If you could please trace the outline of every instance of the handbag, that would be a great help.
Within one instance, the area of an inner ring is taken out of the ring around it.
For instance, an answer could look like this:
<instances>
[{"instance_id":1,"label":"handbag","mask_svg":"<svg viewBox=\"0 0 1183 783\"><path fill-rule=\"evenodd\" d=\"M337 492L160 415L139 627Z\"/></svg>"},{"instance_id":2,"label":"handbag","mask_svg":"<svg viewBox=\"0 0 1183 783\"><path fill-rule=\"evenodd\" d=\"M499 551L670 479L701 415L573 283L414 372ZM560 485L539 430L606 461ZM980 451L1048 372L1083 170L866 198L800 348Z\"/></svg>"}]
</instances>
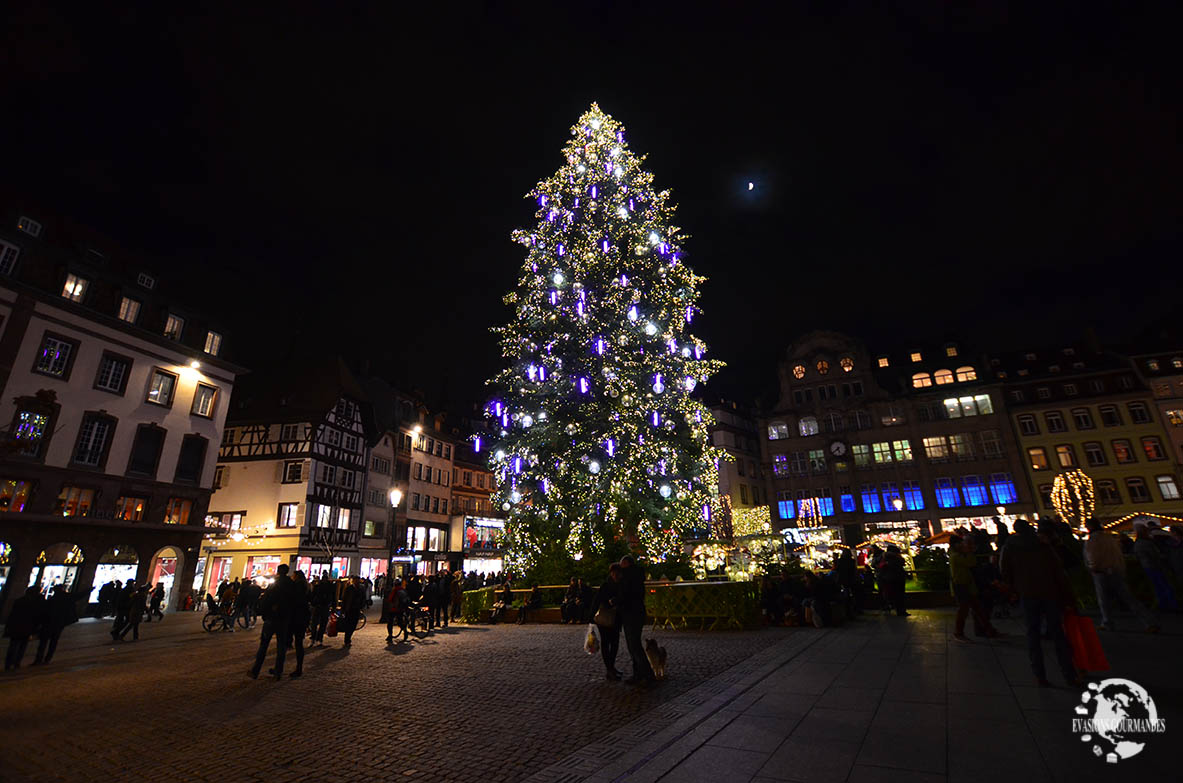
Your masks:
<instances>
[{"instance_id":1,"label":"handbag","mask_svg":"<svg viewBox=\"0 0 1183 783\"><path fill-rule=\"evenodd\" d=\"M603 627L614 627L616 623L616 608L609 606L601 606L595 613L593 620L596 625Z\"/></svg>"},{"instance_id":2,"label":"handbag","mask_svg":"<svg viewBox=\"0 0 1183 783\"><path fill-rule=\"evenodd\" d=\"M1072 611L1067 611L1063 617L1063 628L1073 652L1073 662L1078 669L1089 672L1108 671L1110 667L1091 619L1079 615Z\"/></svg>"},{"instance_id":3,"label":"handbag","mask_svg":"<svg viewBox=\"0 0 1183 783\"><path fill-rule=\"evenodd\" d=\"M599 649L599 643L595 625L589 624L587 628L587 632L584 644L584 650L589 654L595 654Z\"/></svg>"},{"instance_id":4,"label":"handbag","mask_svg":"<svg viewBox=\"0 0 1183 783\"><path fill-rule=\"evenodd\" d=\"M330 637L335 637L338 633L337 624L337 616L335 613L330 615L327 625L326 634Z\"/></svg>"}]
</instances>

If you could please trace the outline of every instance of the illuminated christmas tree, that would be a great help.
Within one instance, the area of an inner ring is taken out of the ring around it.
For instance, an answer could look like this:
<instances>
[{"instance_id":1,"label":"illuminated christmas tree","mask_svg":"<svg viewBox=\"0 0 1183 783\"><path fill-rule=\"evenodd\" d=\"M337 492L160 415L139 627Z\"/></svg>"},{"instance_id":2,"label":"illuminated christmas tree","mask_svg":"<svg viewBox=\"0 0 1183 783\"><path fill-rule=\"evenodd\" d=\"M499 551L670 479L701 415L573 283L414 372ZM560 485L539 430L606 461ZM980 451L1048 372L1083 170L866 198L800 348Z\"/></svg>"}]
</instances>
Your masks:
<instances>
[{"instance_id":1,"label":"illuminated christmas tree","mask_svg":"<svg viewBox=\"0 0 1183 783\"><path fill-rule=\"evenodd\" d=\"M683 262L682 231L672 223L675 209L667 191L653 191L653 176L640 167L644 159L629 150L623 127L594 104L572 128L563 166L529 193L537 205L537 226L513 232L527 252L516 289L503 299L514 311L510 324L496 329L508 366L490 382L498 392L487 408L501 436L488 447L490 463L499 480L495 501L510 517L506 528L507 566L518 574L532 567L544 551L576 557L602 551L610 541L638 541L647 558L658 562L679 551L684 533L707 527L719 509L717 460L727 455L708 444L709 411L690 394L723 364L706 358L706 345L689 332L702 279Z\"/></svg>"}]
</instances>

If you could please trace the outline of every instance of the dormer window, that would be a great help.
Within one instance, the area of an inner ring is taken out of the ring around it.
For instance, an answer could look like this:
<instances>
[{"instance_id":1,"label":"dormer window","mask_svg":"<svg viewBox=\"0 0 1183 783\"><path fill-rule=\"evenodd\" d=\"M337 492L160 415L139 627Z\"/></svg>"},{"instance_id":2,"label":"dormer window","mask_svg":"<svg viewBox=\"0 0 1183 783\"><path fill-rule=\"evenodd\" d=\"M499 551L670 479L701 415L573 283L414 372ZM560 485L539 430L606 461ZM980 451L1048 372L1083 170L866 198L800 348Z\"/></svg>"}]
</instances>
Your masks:
<instances>
[{"instance_id":1,"label":"dormer window","mask_svg":"<svg viewBox=\"0 0 1183 783\"><path fill-rule=\"evenodd\" d=\"M1036 361L1037 357L1036 354L1032 353L1027 353L1025 356L1026 361Z\"/></svg>"},{"instance_id":2,"label":"dormer window","mask_svg":"<svg viewBox=\"0 0 1183 783\"><path fill-rule=\"evenodd\" d=\"M877 364L879 368L885 368L889 366L889 361L887 357L879 357L877 360Z\"/></svg>"},{"instance_id":3,"label":"dormer window","mask_svg":"<svg viewBox=\"0 0 1183 783\"><path fill-rule=\"evenodd\" d=\"M922 361L922 356L920 352L912 352L910 355L911 361L914 363Z\"/></svg>"},{"instance_id":4,"label":"dormer window","mask_svg":"<svg viewBox=\"0 0 1183 783\"><path fill-rule=\"evenodd\" d=\"M42 224L26 216L20 216L17 227L21 231L33 237L39 237L42 230Z\"/></svg>"},{"instance_id":5,"label":"dormer window","mask_svg":"<svg viewBox=\"0 0 1183 783\"><path fill-rule=\"evenodd\" d=\"M20 250L18 246L0 239L0 274L8 275L13 272Z\"/></svg>"},{"instance_id":6,"label":"dormer window","mask_svg":"<svg viewBox=\"0 0 1183 783\"><path fill-rule=\"evenodd\" d=\"M65 283L62 293L63 297L75 302L80 302L83 298L88 287L88 280L72 274L68 274Z\"/></svg>"},{"instance_id":7,"label":"dormer window","mask_svg":"<svg viewBox=\"0 0 1183 783\"><path fill-rule=\"evenodd\" d=\"M138 284L143 287L150 290L154 288L156 280L151 275L142 272L138 274L137 281Z\"/></svg>"},{"instance_id":8,"label":"dormer window","mask_svg":"<svg viewBox=\"0 0 1183 783\"><path fill-rule=\"evenodd\" d=\"M184 319L174 314L168 314L164 331L164 336L173 340L179 340L181 336L184 326Z\"/></svg>"},{"instance_id":9,"label":"dormer window","mask_svg":"<svg viewBox=\"0 0 1183 783\"><path fill-rule=\"evenodd\" d=\"M141 306L140 302L125 296L122 298L118 315L119 319L132 324L137 322Z\"/></svg>"},{"instance_id":10,"label":"dormer window","mask_svg":"<svg viewBox=\"0 0 1183 783\"><path fill-rule=\"evenodd\" d=\"M222 341L222 334L212 331L208 331L204 347L204 351L212 356L219 356Z\"/></svg>"},{"instance_id":11,"label":"dormer window","mask_svg":"<svg viewBox=\"0 0 1183 783\"><path fill-rule=\"evenodd\" d=\"M956 357L958 354L957 346L953 345L948 345L945 347L946 357Z\"/></svg>"}]
</instances>

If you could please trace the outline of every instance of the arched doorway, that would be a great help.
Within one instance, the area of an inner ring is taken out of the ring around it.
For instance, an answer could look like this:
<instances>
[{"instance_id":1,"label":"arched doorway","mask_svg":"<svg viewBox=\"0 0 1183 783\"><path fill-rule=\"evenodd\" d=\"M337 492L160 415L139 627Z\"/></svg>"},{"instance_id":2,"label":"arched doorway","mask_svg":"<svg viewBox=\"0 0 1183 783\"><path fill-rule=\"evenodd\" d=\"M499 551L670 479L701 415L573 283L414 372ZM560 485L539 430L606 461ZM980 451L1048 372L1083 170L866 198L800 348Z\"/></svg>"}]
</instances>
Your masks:
<instances>
[{"instance_id":1,"label":"arched doorway","mask_svg":"<svg viewBox=\"0 0 1183 783\"><path fill-rule=\"evenodd\" d=\"M174 583L175 579L180 576L184 565L183 555L177 547L167 546L160 549L154 556L149 570L148 585L152 590L158 582L164 585L165 592L164 607L173 609L175 596Z\"/></svg>"},{"instance_id":2,"label":"arched doorway","mask_svg":"<svg viewBox=\"0 0 1183 783\"><path fill-rule=\"evenodd\" d=\"M82 551L77 545L65 542L61 542L50 546L40 552L31 571L28 586L36 586L46 595L53 586L61 584L68 590L72 590L84 559Z\"/></svg>"},{"instance_id":3,"label":"arched doorway","mask_svg":"<svg viewBox=\"0 0 1183 783\"><path fill-rule=\"evenodd\" d=\"M129 545L117 545L110 548L100 557L96 570L89 597L89 603L98 603L100 589L109 582L119 581L125 585L129 579L134 579L137 573L139 560L137 551Z\"/></svg>"}]
</instances>

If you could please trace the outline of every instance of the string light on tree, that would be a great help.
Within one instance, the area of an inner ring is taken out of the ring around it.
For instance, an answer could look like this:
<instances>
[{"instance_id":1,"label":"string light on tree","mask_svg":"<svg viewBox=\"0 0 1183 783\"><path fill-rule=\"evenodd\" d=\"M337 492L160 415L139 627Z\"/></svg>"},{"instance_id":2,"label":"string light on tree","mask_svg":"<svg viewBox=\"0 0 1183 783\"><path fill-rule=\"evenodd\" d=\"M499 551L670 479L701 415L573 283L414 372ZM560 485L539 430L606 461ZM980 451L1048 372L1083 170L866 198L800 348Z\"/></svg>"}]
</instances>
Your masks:
<instances>
[{"instance_id":1,"label":"string light on tree","mask_svg":"<svg viewBox=\"0 0 1183 783\"><path fill-rule=\"evenodd\" d=\"M683 533L704 528L720 509L717 460L730 458L709 444L710 413L690 392L720 369L723 363L706 357L706 345L688 331L703 279L684 263L683 232L673 221L675 209L668 191L657 191L639 156L630 151L622 125L594 104L571 129L572 138L563 150L564 165L529 194L537 206L535 226L513 233L525 252L516 287L504 297L513 317L496 330L506 365L490 382L497 392L486 413L503 425L490 465L498 479L497 502L510 505L506 529L507 567L518 574L530 568L543 551L563 546L567 554L600 552L611 539L637 540L646 557L658 561L680 550ZM524 457L520 471L506 470L507 456Z\"/></svg>"},{"instance_id":2,"label":"string light on tree","mask_svg":"<svg viewBox=\"0 0 1183 783\"><path fill-rule=\"evenodd\" d=\"M1088 520L1092 518L1095 510L1095 494L1092 480L1081 468L1061 473L1055 477L1051 494L1052 504L1058 516L1070 526L1081 531L1085 530Z\"/></svg>"}]
</instances>

